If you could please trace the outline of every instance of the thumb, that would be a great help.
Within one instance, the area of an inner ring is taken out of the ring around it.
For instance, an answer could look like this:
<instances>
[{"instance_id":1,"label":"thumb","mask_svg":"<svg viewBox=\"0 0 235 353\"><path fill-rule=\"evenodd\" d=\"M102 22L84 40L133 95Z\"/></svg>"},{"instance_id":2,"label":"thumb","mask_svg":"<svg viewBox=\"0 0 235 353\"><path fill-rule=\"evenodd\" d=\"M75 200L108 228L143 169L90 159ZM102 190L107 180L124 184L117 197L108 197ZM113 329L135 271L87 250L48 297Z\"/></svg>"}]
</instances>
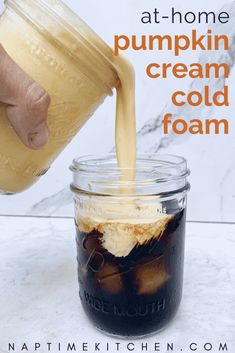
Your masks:
<instances>
[{"instance_id":1,"label":"thumb","mask_svg":"<svg viewBox=\"0 0 235 353\"><path fill-rule=\"evenodd\" d=\"M28 147L34 149L38 149L44 146L48 140L48 136L47 115L50 102L50 98L47 92L38 84L29 77L10 57L0 44L0 102L7 104L7 116L16 133L24 144Z\"/></svg>"}]
</instances>

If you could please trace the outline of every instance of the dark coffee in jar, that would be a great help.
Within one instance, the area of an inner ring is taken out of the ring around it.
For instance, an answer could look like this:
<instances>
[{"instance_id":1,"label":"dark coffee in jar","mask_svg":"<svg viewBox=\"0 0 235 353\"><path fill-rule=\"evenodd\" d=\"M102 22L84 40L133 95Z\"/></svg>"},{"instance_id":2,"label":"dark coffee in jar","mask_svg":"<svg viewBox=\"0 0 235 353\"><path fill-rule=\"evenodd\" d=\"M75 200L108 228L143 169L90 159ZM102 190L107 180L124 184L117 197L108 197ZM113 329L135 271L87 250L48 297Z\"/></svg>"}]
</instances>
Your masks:
<instances>
[{"instance_id":1,"label":"dark coffee in jar","mask_svg":"<svg viewBox=\"0 0 235 353\"><path fill-rule=\"evenodd\" d=\"M140 336L161 330L175 315L181 300L182 293L185 223L185 211L184 210L172 216L164 215L154 223L129 224L123 223L105 223L101 224L80 219L77 226L78 276L80 287L80 296L84 310L98 328L112 334L123 336ZM121 241L126 243L120 246Z\"/></svg>"}]
</instances>

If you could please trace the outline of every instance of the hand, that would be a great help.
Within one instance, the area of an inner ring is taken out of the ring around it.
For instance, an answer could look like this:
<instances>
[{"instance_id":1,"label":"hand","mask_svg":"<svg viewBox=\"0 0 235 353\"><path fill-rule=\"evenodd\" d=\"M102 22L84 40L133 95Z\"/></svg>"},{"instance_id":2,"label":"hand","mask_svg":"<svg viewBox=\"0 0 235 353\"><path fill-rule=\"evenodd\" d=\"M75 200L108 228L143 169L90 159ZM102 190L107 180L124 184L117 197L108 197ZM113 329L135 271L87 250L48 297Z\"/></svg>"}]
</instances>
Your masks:
<instances>
[{"instance_id":1,"label":"hand","mask_svg":"<svg viewBox=\"0 0 235 353\"><path fill-rule=\"evenodd\" d=\"M47 92L38 84L31 79L10 57L0 44L0 102L6 104L7 116L8 119L15 131L23 143L28 147L32 149L40 149L47 143L49 134L48 131L47 118L47 114L50 103L50 98Z\"/></svg>"}]
</instances>

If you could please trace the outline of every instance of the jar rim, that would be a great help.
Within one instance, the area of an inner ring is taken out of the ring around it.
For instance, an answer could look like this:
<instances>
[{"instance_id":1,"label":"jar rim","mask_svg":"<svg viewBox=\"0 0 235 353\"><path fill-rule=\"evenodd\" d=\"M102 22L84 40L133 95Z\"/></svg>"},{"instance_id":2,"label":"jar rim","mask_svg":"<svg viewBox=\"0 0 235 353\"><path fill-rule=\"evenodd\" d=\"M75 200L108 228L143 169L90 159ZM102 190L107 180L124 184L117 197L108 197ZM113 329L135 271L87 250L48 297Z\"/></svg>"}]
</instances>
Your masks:
<instances>
[{"instance_id":1,"label":"jar rim","mask_svg":"<svg viewBox=\"0 0 235 353\"><path fill-rule=\"evenodd\" d=\"M72 171L80 170L89 171L98 171L99 169L103 169L107 168L107 164L101 164L105 161L115 162L115 164L109 166L108 170L113 171L117 169L120 170L131 170L134 168L121 168L117 166L117 161L115 153L105 153L103 154L92 154L86 155L73 159L73 163L71 167ZM160 167L169 168L172 164L176 166L180 167L184 170L187 169L187 161L184 157L176 155L170 154L145 153L144 153L138 153L136 160L148 160L152 162L163 162L165 166L158 166Z\"/></svg>"},{"instance_id":2,"label":"jar rim","mask_svg":"<svg viewBox=\"0 0 235 353\"><path fill-rule=\"evenodd\" d=\"M122 189L121 195L126 193L122 191L135 187L135 193L140 194L152 195L156 193L161 194L167 192L179 191L184 189L188 191L189 185L186 180L190 173L187 165L187 161L184 157L167 154L142 153L137 155L136 166L136 176L135 180L121 180L121 177L128 171L132 171L132 168L119 168L117 163L116 154L112 153L97 155L87 155L74 159L70 169L73 173L74 181L73 179L72 190L84 191L90 193L103 194L116 195L118 189Z\"/></svg>"}]
</instances>

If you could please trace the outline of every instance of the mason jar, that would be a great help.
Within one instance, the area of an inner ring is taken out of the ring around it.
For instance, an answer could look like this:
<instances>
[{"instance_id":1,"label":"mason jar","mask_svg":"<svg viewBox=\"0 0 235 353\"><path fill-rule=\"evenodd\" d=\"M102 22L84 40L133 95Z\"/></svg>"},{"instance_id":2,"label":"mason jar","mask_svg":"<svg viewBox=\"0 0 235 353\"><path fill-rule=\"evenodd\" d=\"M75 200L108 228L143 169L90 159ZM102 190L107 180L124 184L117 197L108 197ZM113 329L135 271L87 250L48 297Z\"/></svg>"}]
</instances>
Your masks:
<instances>
[{"instance_id":1,"label":"mason jar","mask_svg":"<svg viewBox=\"0 0 235 353\"><path fill-rule=\"evenodd\" d=\"M124 337L138 337L157 332L165 328L175 316L181 302L183 281L185 229L187 193L189 186L187 179L189 173L186 160L178 156L150 154L138 156L136 164L135 180L123 180L122 176L127 175L125 170L118 168L115 155L109 154L102 156L91 156L75 159L71 168L73 175L73 182L71 186L75 203L75 215L78 268L79 293L82 305L87 315L97 328L109 334Z\"/></svg>"},{"instance_id":2,"label":"mason jar","mask_svg":"<svg viewBox=\"0 0 235 353\"><path fill-rule=\"evenodd\" d=\"M82 20L60 1L56 0L5 0L6 9L0 18L0 42L11 57L28 75L42 86L51 95L51 104L48 116L48 122L50 133L49 141L46 147L39 151L30 150L20 141L6 117L6 109L5 105L0 105L0 193L15 193L26 189L48 170L54 160L92 115L100 104L104 101L105 97L112 94L112 90L118 83L118 79L112 63L113 52Z\"/></svg>"}]
</instances>

